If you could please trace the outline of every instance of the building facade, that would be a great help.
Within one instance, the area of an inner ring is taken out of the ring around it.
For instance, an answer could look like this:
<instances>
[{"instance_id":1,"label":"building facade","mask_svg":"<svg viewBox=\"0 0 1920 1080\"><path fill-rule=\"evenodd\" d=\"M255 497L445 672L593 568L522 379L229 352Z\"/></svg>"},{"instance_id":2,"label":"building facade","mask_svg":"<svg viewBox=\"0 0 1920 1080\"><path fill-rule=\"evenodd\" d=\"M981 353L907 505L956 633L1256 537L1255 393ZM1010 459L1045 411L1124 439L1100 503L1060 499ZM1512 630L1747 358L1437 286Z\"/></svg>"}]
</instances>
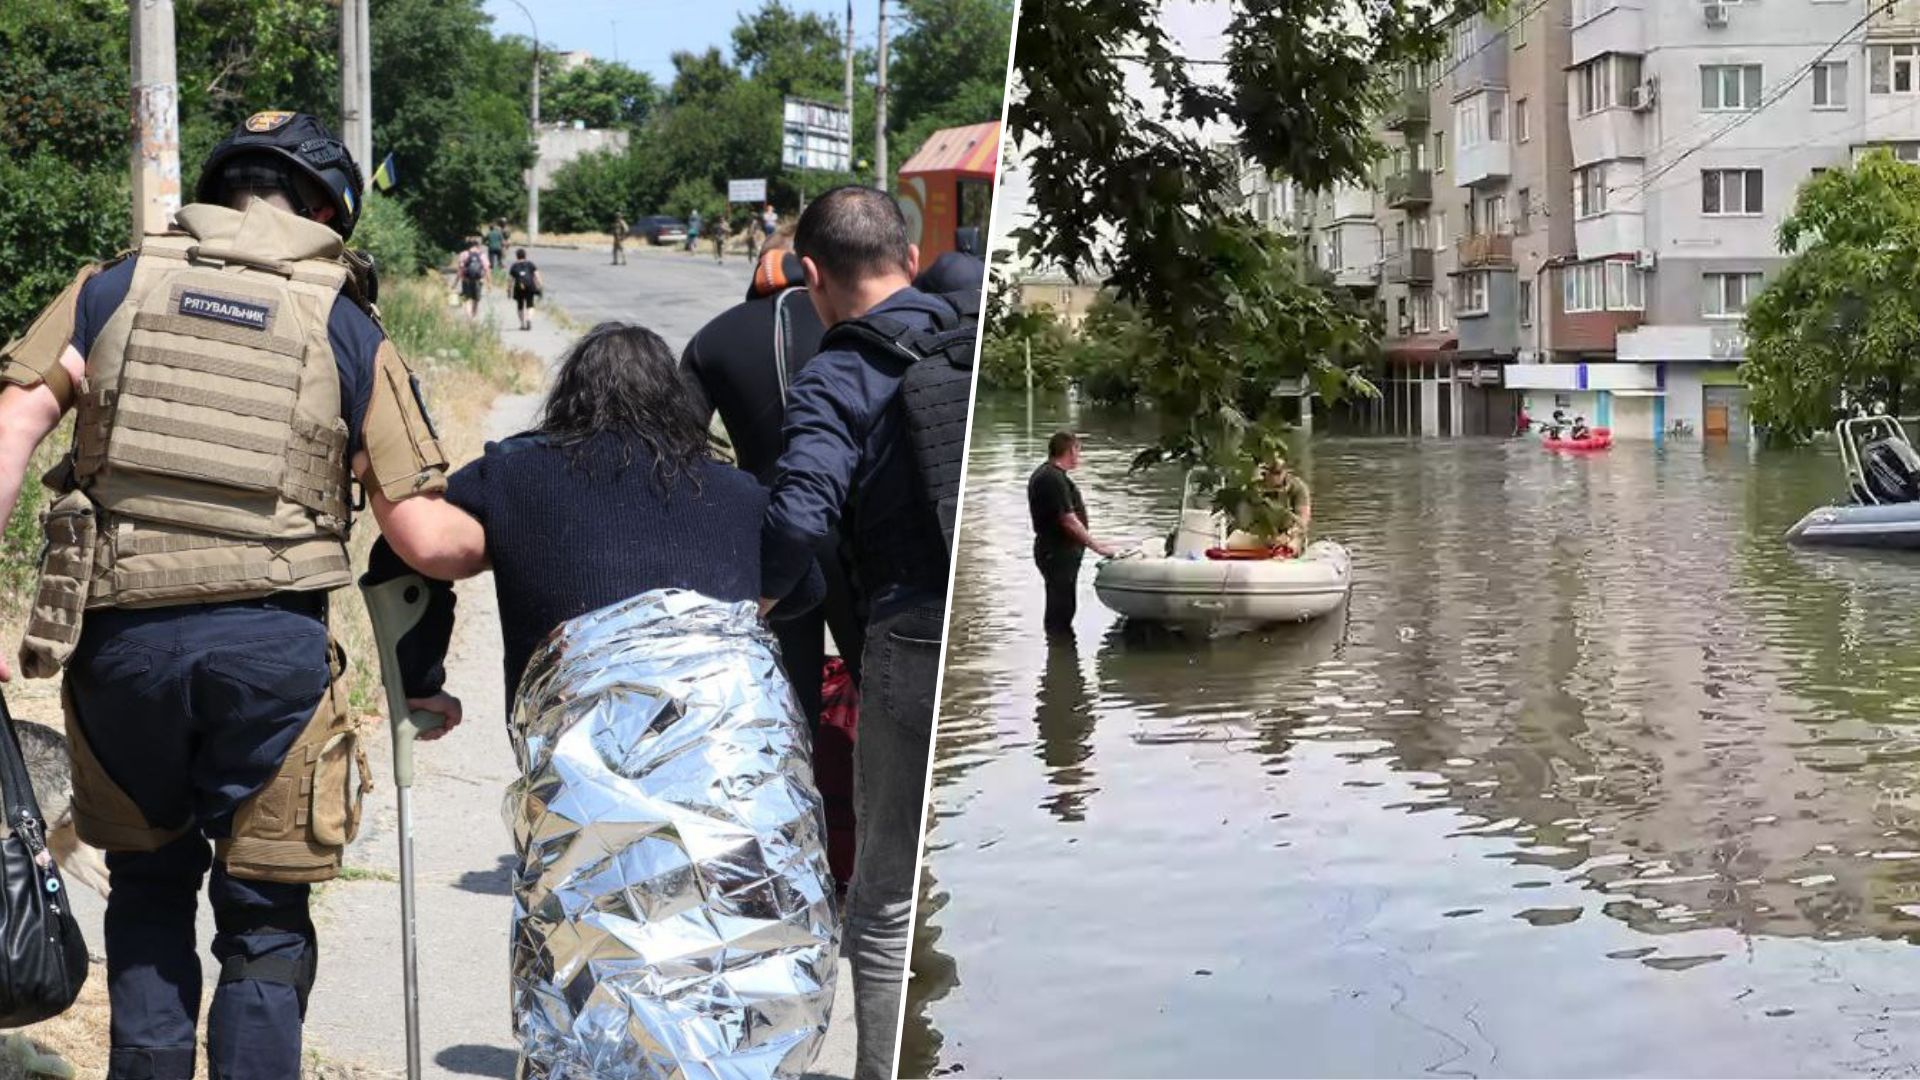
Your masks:
<instances>
[{"instance_id":1,"label":"building facade","mask_svg":"<svg viewBox=\"0 0 1920 1080\"><path fill-rule=\"evenodd\" d=\"M1381 129L1389 151L1370 190L1337 190L1308 200L1315 256L1342 284L1377 296L1385 327L1383 396L1364 411L1362 429L1425 436L1509 433L1520 409L1539 419L1558 409L1612 429L1618 439L1655 438L1678 430L1716 439L1747 438L1746 394L1738 375L1746 307L1784 263L1775 236L1808 177L1879 145L1920 162L1920 0L1522 0L1494 19L1477 16L1454 26L1448 55L1430 70L1400 72Z\"/></svg>"}]
</instances>

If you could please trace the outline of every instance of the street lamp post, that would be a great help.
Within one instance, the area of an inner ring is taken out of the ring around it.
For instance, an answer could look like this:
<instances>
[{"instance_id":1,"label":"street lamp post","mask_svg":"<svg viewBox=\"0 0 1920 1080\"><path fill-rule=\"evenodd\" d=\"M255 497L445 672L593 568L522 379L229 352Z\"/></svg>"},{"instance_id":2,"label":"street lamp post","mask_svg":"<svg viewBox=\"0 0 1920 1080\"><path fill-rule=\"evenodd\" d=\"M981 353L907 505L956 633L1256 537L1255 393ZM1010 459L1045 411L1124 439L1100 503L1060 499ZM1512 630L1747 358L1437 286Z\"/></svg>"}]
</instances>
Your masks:
<instances>
[{"instance_id":1,"label":"street lamp post","mask_svg":"<svg viewBox=\"0 0 1920 1080\"><path fill-rule=\"evenodd\" d=\"M534 165L528 172L528 229L530 242L538 242L540 235L539 212L539 165L540 83L541 71L537 24L528 8L518 0L508 0L526 16L533 31L533 68L531 90L531 121L536 153Z\"/></svg>"}]
</instances>

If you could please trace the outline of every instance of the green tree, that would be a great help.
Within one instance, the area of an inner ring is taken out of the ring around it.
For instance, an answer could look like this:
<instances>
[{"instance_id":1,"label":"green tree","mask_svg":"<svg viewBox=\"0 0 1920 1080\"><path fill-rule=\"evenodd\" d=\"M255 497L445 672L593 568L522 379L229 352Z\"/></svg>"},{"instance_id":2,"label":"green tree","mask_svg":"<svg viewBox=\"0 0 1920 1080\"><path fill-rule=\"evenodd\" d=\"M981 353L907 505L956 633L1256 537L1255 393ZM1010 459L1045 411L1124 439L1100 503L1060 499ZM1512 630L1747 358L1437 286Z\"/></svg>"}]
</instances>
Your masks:
<instances>
[{"instance_id":1,"label":"green tree","mask_svg":"<svg viewBox=\"0 0 1920 1080\"><path fill-rule=\"evenodd\" d=\"M1358 367L1377 347L1371 320L1306 275L1294 243L1264 231L1237 203L1234 163L1209 150L1225 132L1252 163L1309 190L1326 190L1341 180L1363 182L1382 149L1371 128L1387 101L1387 72L1439 57L1450 18L1487 7L1477 0L1430 4L1353 3L1348 0L1232 0L1221 79L1201 79L1162 26L1161 0L1026 0L1018 27L1018 93L1009 110L1010 135L1027 158L1035 223L1015 232L1027 260L1079 273L1093 264L1096 245L1111 239L1109 285L1146 323L1157 346L1140 364L1141 395L1166 419L1163 439L1137 462L1178 461L1203 468L1218 507L1271 534L1280 510L1258 480L1259 465L1285 447L1276 382L1307 376L1324 396L1367 391Z\"/></svg>"},{"instance_id":2,"label":"green tree","mask_svg":"<svg viewBox=\"0 0 1920 1080\"><path fill-rule=\"evenodd\" d=\"M433 243L450 248L484 220L521 217L525 202L523 175L534 159L528 112L532 57L523 39L494 39L478 0L383 0L371 10L375 156L393 153L401 180L397 193Z\"/></svg>"},{"instance_id":3,"label":"green tree","mask_svg":"<svg viewBox=\"0 0 1920 1080\"><path fill-rule=\"evenodd\" d=\"M1749 307L1746 318L1747 356L1740 373L1751 390L1751 414L1774 441L1799 441L1830 424L1842 403L1882 403L1896 416L1920 382L1920 257L1920 169L1896 160L1888 150L1875 150L1852 167L1830 170L1807 181L1778 233L1779 247L1791 258Z\"/></svg>"},{"instance_id":4,"label":"green tree","mask_svg":"<svg viewBox=\"0 0 1920 1080\"><path fill-rule=\"evenodd\" d=\"M650 75L617 63L592 59L574 68L554 71L552 75L544 75L549 66L543 56L542 119L551 122L583 122L587 127L633 129L643 126L654 108L659 92Z\"/></svg>"},{"instance_id":5,"label":"green tree","mask_svg":"<svg viewBox=\"0 0 1920 1080\"><path fill-rule=\"evenodd\" d=\"M889 134L899 143L901 160L915 151L934 130L998 120L1001 116L1013 12L1012 0L904 0L904 29L893 46L889 74Z\"/></svg>"},{"instance_id":6,"label":"green tree","mask_svg":"<svg viewBox=\"0 0 1920 1080\"><path fill-rule=\"evenodd\" d=\"M640 144L623 151L605 151L586 154L565 166L554 176L552 188L542 194L543 225L561 232L596 232L606 230L617 212L631 219L665 209L664 173L657 155Z\"/></svg>"}]
</instances>

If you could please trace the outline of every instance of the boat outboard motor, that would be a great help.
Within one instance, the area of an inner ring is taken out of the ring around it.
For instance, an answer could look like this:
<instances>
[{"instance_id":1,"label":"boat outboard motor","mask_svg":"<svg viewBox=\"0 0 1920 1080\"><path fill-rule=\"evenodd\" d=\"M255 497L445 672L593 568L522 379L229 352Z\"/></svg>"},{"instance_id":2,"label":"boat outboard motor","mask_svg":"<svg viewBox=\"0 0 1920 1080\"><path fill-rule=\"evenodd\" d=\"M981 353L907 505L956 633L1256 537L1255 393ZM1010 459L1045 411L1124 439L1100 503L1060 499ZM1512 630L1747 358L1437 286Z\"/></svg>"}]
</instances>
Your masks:
<instances>
[{"instance_id":1,"label":"boat outboard motor","mask_svg":"<svg viewBox=\"0 0 1920 1080\"><path fill-rule=\"evenodd\" d=\"M1869 442L1862 448L1861 463L1866 483L1876 498L1885 503L1902 503L1920 501L1920 456L1906 441L1889 437Z\"/></svg>"}]
</instances>

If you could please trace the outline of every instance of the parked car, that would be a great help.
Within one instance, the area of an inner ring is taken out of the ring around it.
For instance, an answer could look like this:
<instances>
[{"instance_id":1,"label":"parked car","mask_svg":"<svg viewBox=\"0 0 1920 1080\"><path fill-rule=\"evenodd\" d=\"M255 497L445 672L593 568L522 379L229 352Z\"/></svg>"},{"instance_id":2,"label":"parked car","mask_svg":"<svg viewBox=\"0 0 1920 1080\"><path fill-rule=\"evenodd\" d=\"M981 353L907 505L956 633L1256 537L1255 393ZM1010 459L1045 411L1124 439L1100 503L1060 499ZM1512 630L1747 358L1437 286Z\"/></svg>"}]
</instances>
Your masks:
<instances>
[{"instance_id":1,"label":"parked car","mask_svg":"<svg viewBox=\"0 0 1920 1080\"><path fill-rule=\"evenodd\" d=\"M653 215L642 218L631 227L632 234L645 239L653 245L676 245L684 243L686 236L686 225L679 219L665 215Z\"/></svg>"}]
</instances>

